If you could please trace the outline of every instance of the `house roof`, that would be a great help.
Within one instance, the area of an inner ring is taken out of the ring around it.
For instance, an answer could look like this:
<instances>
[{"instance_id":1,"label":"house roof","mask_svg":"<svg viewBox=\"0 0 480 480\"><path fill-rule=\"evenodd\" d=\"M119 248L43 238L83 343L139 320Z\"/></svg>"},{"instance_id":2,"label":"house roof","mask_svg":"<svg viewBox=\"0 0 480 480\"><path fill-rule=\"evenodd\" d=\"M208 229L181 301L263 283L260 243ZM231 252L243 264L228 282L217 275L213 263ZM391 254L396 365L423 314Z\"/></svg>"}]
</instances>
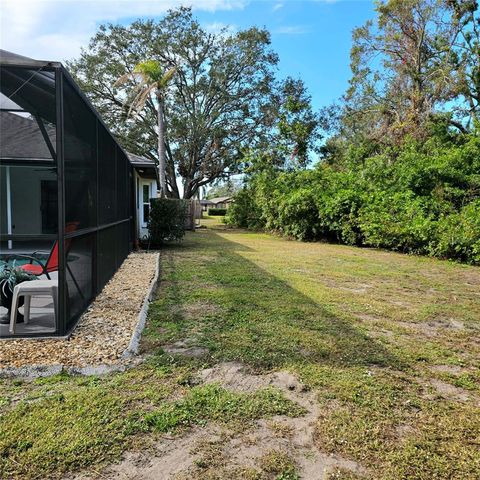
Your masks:
<instances>
[{"instance_id":1,"label":"house roof","mask_svg":"<svg viewBox=\"0 0 480 480\"><path fill-rule=\"evenodd\" d=\"M41 161L53 161L53 159L41 130L38 122L42 122L41 118L37 120L24 112L19 114L6 111L0 111L0 158L5 159L27 159ZM48 123L44 123L45 132L48 136L54 149L56 145L56 135L55 126Z\"/></svg>"},{"instance_id":2,"label":"house roof","mask_svg":"<svg viewBox=\"0 0 480 480\"><path fill-rule=\"evenodd\" d=\"M56 100L57 90L55 69L61 72L63 81L77 93L83 102L91 111L99 122L107 131L115 143L126 156L125 151L103 120L99 113L68 71L59 61L37 60L0 49L0 81L1 85L0 104L3 109L22 110L29 112L33 112L47 122L53 125L56 121ZM149 162L147 159L141 166L146 167ZM81 141L77 148L82 148ZM79 141L73 137L72 141ZM22 84L21 90L17 87ZM68 132L64 132L67 138Z\"/></svg>"},{"instance_id":3,"label":"house roof","mask_svg":"<svg viewBox=\"0 0 480 480\"><path fill-rule=\"evenodd\" d=\"M47 66L56 67L61 66L60 62L55 61L37 60L17 54L1 49L0 50L0 63L3 65L9 65L31 67L35 68L39 68Z\"/></svg>"},{"instance_id":4,"label":"house roof","mask_svg":"<svg viewBox=\"0 0 480 480\"><path fill-rule=\"evenodd\" d=\"M218 197L210 199L210 201L214 204L227 202L233 199L229 196L224 196L222 197Z\"/></svg>"},{"instance_id":5,"label":"house roof","mask_svg":"<svg viewBox=\"0 0 480 480\"><path fill-rule=\"evenodd\" d=\"M200 199L200 204L203 205L213 205L214 203L210 200L206 199L202 199L201 201Z\"/></svg>"},{"instance_id":6,"label":"house roof","mask_svg":"<svg viewBox=\"0 0 480 480\"><path fill-rule=\"evenodd\" d=\"M127 153L128 157L132 166L142 168L156 168L156 165L154 161L145 157L142 157L132 153L128 152Z\"/></svg>"}]
</instances>

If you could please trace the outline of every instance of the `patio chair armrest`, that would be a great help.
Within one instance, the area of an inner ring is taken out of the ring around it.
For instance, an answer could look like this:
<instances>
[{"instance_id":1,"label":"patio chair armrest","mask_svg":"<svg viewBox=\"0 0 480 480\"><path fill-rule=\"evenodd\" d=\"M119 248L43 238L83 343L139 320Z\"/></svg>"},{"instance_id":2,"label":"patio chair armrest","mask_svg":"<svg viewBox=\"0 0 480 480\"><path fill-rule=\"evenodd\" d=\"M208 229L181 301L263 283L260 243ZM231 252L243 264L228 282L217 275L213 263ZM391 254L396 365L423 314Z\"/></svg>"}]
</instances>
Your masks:
<instances>
[{"instance_id":1,"label":"patio chair armrest","mask_svg":"<svg viewBox=\"0 0 480 480\"><path fill-rule=\"evenodd\" d=\"M45 251L40 250L32 252L31 256L36 256L37 254L48 255L52 252L49 251Z\"/></svg>"},{"instance_id":2,"label":"patio chair armrest","mask_svg":"<svg viewBox=\"0 0 480 480\"><path fill-rule=\"evenodd\" d=\"M15 259L17 258L21 258L30 259L30 264L32 264L34 262L38 263L43 268L45 268L45 265L37 258L33 256L27 255L18 254L11 257Z\"/></svg>"}]
</instances>

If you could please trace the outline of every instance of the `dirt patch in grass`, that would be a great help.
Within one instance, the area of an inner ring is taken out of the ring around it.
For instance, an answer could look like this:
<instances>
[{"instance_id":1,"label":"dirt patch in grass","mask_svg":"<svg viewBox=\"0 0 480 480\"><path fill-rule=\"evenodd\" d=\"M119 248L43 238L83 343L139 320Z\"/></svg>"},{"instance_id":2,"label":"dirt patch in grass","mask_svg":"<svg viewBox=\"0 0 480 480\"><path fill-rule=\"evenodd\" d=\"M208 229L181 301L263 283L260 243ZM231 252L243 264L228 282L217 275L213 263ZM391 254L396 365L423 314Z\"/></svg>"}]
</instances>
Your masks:
<instances>
[{"instance_id":1,"label":"dirt patch in grass","mask_svg":"<svg viewBox=\"0 0 480 480\"><path fill-rule=\"evenodd\" d=\"M362 321L376 323L385 321L384 319L378 316L366 313L356 313L355 316Z\"/></svg>"},{"instance_id":2,"label":"dirt patch in grass","mask_svg":"<svg viewBox=\"0 0 480 480\"><path fill-rule=\"evenodd\" d=\"M437 319L425 322L405 322L401 321L396 323L396 325L407 329L413 331L421 336L428 337L435 337L443 334L446 332L461 332L465 330L465 326L463 322L450 318L448 319Z\"/></svg>"},{"instance_id":3,"label":"dirt patch in grass","mask_svg":"<svg viewBox=\"0 0 480 480\"><path fill-rule=\"evenodd\" d=\"M218 424L195 428L180 436L169 436L161 438L149 452L129 452L122 461L101 471L99 478L117 479L140 478L145 480L162 479L272 479L281 478L285 480L303 478L311 480L325 480L328 474L340 469L357 474L366 474L366 470L357 463L337 455L323 454L314 445L313 435L319 410L316 395L305 387L296 376L286 371L275 372L257 376L244 365L230 361L199 372L198 378L202 385L220 385L233 393L253 395L264 388L276 388L289 400L303 408L303 415L274 415L270 420L260 419L251 424L247 421L235 422L231 425ZM93 476L79 475L74 480L82 480Z\"/></svg>"},{"instance_id":4,"label":"dirt patch in grass","mask_svg":"<svg viewBox=\"0 0 480 480\"><path fill-rule=\"evenodd\" d=\"M99 472L87 472L73 476L65 477L65 480L116 479L120 480L135 479L150 480L173 479L182 472L192 467L195 457L192 453L192 448L198 443L204 441L206 436L215 436L216 428L206 428L196 427L187 434L181 437L171 437L165 436L149 448L145 450L127 452L120 463L112 465Z\"/></svg>"},{"instance_id":5,"label":"dirt patch in grass","mask_svg":"<svg viewBox=\"0 0 480 480\"><path fill-rule=\"evenodd\" d=\"M430 383L435 390L440 396L449 400L464 402L468 402L473 399L477 400L477 403L479 398L475 399L475 396L461 388L455 386L437 379L431 379Z\"/></svg>"},{"instance_id":6,"label":"dirt patch in grass","mask_svg":"<svg viewBox=\"0 0 480 480\"><path fill-rule=\"evenodd\" d=\"M218 314L221 310L218 305L209 302L201 301L196 301L198 302L191 303L182 307L183 312L187 320L194 320L200 317L206 317L206 316Z\"/></svg>"},{"instance_id":7,"label":"dirt patch in grass","mask_svg":"<svg viewBox=\"0 0 480 480\"><path fill-rule=\"evenodd\" d=\"M200 358L204 357L208 354L208 350L204 348L192 345L191 342L185 341L179 341L172 344L167 344L162 347L165 352L172 355L180 355L186 357L196 358Z\"/></svg>"},{"instance_id":8,"label":"dirt patch in grass","mask_svg":"<svg viewBox=\"0 0 480 480\"><path fill-rule=\"evenodd\" d=\"M368 335L373 338L378 339L382 339L389 338L391 339L395 337L395 335L392 331L384 329L379 329L375 331L370 331Z\"/></svg>"},{"instance_id":9,"label":"dirt patch in grass","mask_svg":"<svg viewBox=\"0 0 480 480\"><path fill-rule=\"evenodd\" d=\"M429 367L429 369L434 372L444 373L452 375L460 375L466 371L468 371L464 368L456 365L433 365Z\"/></svg>"}]
</instances>

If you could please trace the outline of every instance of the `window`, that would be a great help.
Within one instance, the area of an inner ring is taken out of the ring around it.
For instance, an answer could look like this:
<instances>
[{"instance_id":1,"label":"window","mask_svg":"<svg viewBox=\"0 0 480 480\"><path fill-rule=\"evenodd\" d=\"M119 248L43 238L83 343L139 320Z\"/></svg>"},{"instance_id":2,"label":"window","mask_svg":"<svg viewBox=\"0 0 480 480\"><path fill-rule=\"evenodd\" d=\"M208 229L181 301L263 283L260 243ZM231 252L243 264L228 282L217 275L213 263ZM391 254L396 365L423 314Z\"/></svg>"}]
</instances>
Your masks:
<instances>
[{"instance_id":1,"label":"window","mask_svg":"<svg viewBox=\"0 0 480 480\"><path fill-rule=\"evenodd\" d=\"M146 226L149 218L150 206L150 184L143 184L143 188L142 192L143 196L143 225Z\"/></svg>"}]
</instances>

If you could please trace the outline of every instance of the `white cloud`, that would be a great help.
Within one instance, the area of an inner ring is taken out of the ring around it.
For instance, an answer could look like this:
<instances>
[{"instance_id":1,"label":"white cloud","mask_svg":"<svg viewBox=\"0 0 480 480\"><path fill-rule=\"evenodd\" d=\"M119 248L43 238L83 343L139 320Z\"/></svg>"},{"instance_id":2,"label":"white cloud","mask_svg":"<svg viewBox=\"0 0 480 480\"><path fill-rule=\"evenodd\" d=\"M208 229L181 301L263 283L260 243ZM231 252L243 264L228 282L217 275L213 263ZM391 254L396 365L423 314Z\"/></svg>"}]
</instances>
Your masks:
<instances>
[{"instance_id":1,"label":"white cloud","mask_svg":"<svg viewBox=\"0 0 480 480\"><path fill-rule=\"evenodd\" d=\"M34 58L60 61L72 58L78 55L81 47L86 45L100 23L105 22L116 22L125 19L143 17L155 17L163 15L167 10L181 5L192 6L194 10L210 11L242 9L249 0L87 0L1 0L0 13L0 48Z\"/></svg>"},{"instance_id":2,"label":"white cloud","mask_svg":"<svg viewBox=\"0 0 480 480\"><path fill-rule=\"evenodd\" d=\"M274 11L276 11L282 8L283 8L284 4L282 3L277 3L273 6L272 11L276 12Z\"/></svg>"},{"instance_id":3,"label":"white cloud","mask_svg":"<svg viewBox=\"0 0 480 480\"><path fill-rule=\"evenodd\" d=\"M212 22L214 23L210 23L203 25L203 28L208 32L214 34L219 34L223 31L227 36L235 34L238 30L238 28L236 25L221 23L223 22Z\"/></svg>"},{"instance_id":4,"label":"white cloud","mask_svg":"<svg viewBox=\"0 0 480 480\"><path fill-rule=\"evenodd\" d=\"M275 34L280 34L295 35L308 33L310 32L310 28L305 26L299 25L296 25L292 26L284 26L278 27L272 31Z\"/></svg>"}]
</instances>

